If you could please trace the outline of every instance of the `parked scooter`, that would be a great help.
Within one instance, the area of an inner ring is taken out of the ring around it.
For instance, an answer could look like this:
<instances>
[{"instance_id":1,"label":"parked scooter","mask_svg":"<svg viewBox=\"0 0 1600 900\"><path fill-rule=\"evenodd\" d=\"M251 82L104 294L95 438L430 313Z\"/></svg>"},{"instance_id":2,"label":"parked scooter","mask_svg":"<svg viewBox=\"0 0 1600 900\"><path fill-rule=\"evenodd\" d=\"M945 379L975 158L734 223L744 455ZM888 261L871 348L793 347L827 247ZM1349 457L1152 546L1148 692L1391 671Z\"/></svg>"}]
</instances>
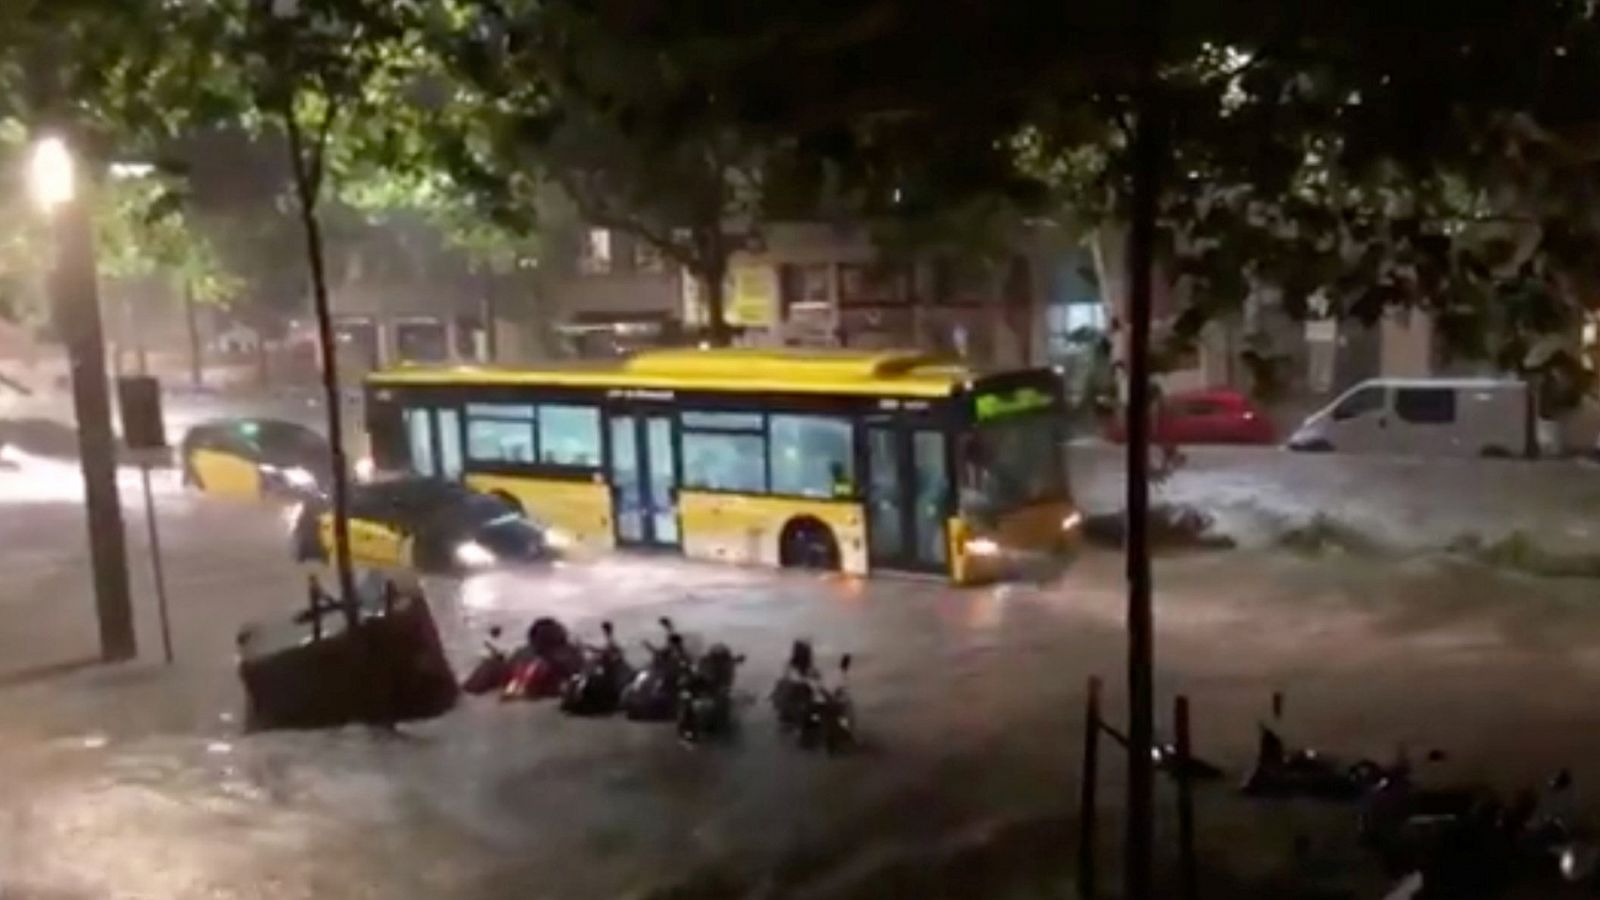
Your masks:
<instances>
[{"instance_id":1,"label":"parked scooter","mask_svg":"<svg viewBox=\"0 0 1600 900\"><path fill-rule=\"evenodd\" d=\"M483 695L502 690L510 678L511 670L509 654L498 644L503 632L499 626L493 626L488 631L488 637L484 642L485 653L462 683L462 690L471 695Z\"/></svg>"},{"instance_id":2,"label":"parked scooter","mask_svg":"<svg viewBox=\"0 0 1600 900\"><path fill-rule=\"evenodd\" d=\"M780 731L786 732L799 730L805 722L810 711L815 693L821 688L820 675L815 667L813 649L808 641L798 640L793 643L789 660L771 692L770 699Z\"/></svg>"},{"instance_id":3,"label":"parked scooter","mask_svg":"<svg viewBox=\"0 0 1600 900\"><path fill-rule=\"evenodd\" d=\"M1419 789L1406 776L1388 779L1373 791L1362 817L1362 838L1401 880L1391 897L1442 898L1489 896L1517 884L1564 881L1600 887L1594 873L1600 850L1576 830L1570 818L1572 778L1564 771L1554 776L1540 793L1528 792L1509 805L1490 791L1469 788Z\"/></svg>"},{"instance_id":4,"label":"parked scooter","mask_svg":"<svg viewBox=\"0 0 1600 900\"><path fill-rule=\"evenodd\" d=\"M733 712L732 689L738 667L746 658L742 655L736 655L724 644L715 644L696 663L690 676L684 681L678 704L677 728L680 738L689 743L697 743L708 738L725 736L732 730Z\"/></svg>"},{"instance_id":5,"label":"parked scooter","mask_svg":"<svg viewBox=\"0 0 1600 900\"><path fill-rule=\"evenodd\" d=\"M501 695L503 700L536 700L559 696L566 681L581 668L582 654L571 644L565 627L553 619L542 616L530 626L526 645L513 654L510 660L511 671Z\"/></svg>"},{"instance_id":6,"label":"parked scooter","mask_svg":"<svg viewBox=\"0 0 1600 900\"><path fill-rule=\"evenodd\" d=\"M856 746L855 721L853 706L846 683L853 657L846 653L840 660L840 680L837 686L829 688L818 680L811 691L804 716L799 729L799 744L805 748L821 747L830 754L842 753Z\"/></svg>"},{"instance_id":7,"label":"parked scooter","mask_svg":"<svg viewBox=\"0 0 1600 900\"><path fill-rule=\"evenodd\" d=\"M659 621L666 633L666 642L660 647L644 642L651 656L649 665L635 674L621 695L620 706L628 719L638 721L674 721L677 716L681 691L694 665L681 634L676 631L670 619L663 617Z\"/></svg>"},{"instance_id":8,"label":"parked scooter","mask_svg":"<svg viewBox=\"0 0 1600 900\"><path fill-rule=\"evenodd\" d=\"M1150 751L1155 771L1176 779L1181 778L1188 781L1213 781L1222 778L1225 773L1221 768L1194 754L1192 750L1186 759L1178 752L1177 744L1171 742L1157 742L1151 746ZM1129 743L1128 736L1103 721L1100 726L1102 731L1125 749Z\"/></svg>"},{"instance_id":9,"label":"parked scooter","mask_svg":"<svg viewBox=\"0 0 1600 900\"><path fill-rule=\"evenodd\" d=\"M1258 797L1305 797L1330 800L1355 800L1363 796L1392 771L1366 758L1348 764L1310 748L1288 749L1278 732L1262 723L1259 727L1258 751L1255 763L1240 787L1241 793Z\"/></svg>"},{"instance_id":10,"label":"parked scooter","mask_svg":"<svg viewBox=\"0 0 1600 900\"><path fill-rule=\"evenodd\" d=\"M586 647L584 663L580 671L568 679L562 689L561 708L565 713L584 716L602 716L617 712L623 692L634 677L634 671L620 645L616 642L612 622L602 622L603 642L599 647Z\"/></svg>"}]
</instances>

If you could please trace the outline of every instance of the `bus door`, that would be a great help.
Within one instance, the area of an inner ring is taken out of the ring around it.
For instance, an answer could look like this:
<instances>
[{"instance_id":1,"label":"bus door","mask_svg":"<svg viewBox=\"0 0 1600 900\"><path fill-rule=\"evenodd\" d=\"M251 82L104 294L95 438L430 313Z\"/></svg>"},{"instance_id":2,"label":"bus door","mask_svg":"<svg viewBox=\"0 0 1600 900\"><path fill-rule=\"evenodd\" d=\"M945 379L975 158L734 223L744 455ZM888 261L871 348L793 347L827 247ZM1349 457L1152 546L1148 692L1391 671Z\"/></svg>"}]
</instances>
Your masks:
<instances>
[{"instance_id":1,"label":"bus door","mask_svg":"<svg viewBox=\"0 0 1600 900\"><path fill-rule=\"evenodd\" d=\"M894 569L943 572L948 570L947 520L951 509L951 486L946 432L884 417L866 420L866 498L870 566Z\"/></svg>"},{"instance_id":2,"label":"bus door","mask_svg":"<svg viewBox=\"0 0 1600 900\"><path fill-rule=\"evenodd\" d=\"M669 410L661 408L611 410L608 419L609 452L608 472L612 495L617 544L624 547L677 548L681 541L677 506L678 486L677 440L675 418Z\"/></svg>"}]
</instances>

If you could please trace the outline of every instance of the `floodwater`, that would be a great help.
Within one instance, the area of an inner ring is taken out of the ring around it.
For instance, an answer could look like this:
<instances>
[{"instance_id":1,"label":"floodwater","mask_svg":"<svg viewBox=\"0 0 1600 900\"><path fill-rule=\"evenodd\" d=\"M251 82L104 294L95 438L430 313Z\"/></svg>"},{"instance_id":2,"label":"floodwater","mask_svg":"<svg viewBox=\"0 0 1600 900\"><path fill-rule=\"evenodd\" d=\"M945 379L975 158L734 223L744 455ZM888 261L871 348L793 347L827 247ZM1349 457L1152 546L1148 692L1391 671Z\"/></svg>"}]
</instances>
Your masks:
<instances>
[{"instance_id":1,"label":"floodwater","mask_svg":"<svg viewBox=\"0 0 1600 900\"><path fill-rule=\"evenodd\" d=\"M200 501L171 489L160 493L179 660L171 669L150 661L109 670L66 666L93 647L77 512L69 502L13 503L0 529L9 575L0 594L0 896L48 898L592 898L669 896L874 897L875 872L922 868L1020 822L1060 823L1058 854L1033 853L1031 865L1063 870L1071 860L1086 679L1106 678L1109 717L1121 722L1121 563L1091 552L1059 581L961 590L934 581L822 577L614 555L427 586L457 668L469 667L490 624L518 631L535 615L557 615L591 640L608 617L637 659L663 613L702 641L725 641L744 654L740 735L725 746L684 748L667 727L563 718L552 706L469 699L447 717L386 733L357 728L317 733L241 734L230 638L242 621L283 615L299 601L302 574L287 562L281 524L270 510ZM1600 686L1600 612L1590 582L1528 579L1437 556L1387 560L1300 557L1258 550L1175 557L1157 567L1161 722L1177 692L1193 699L1198 751L1235 772L1244 769L1272 690L1286 691L1290 738L1345 754L1383 756L1399 746L1448 748L1452 776L1523 785L1564 764L1585 784L1600 783L1600 711L1587 701ZM795 637L813 638L824 660L855 654L851 683L867 748L829 759L790 747L774 730L764 695ZM1221 861L1265 872L1285 863L1291 830L1328 827L1322 817L1240 805L1221 784L1201 797L1201 840ZM1106 852L1115 852L1116 748L1105 748ZM146 572L136 565L143 644L155 648ZM141 559L140 530L130 528L130 554Z\"/></svg>"}]
</instances>

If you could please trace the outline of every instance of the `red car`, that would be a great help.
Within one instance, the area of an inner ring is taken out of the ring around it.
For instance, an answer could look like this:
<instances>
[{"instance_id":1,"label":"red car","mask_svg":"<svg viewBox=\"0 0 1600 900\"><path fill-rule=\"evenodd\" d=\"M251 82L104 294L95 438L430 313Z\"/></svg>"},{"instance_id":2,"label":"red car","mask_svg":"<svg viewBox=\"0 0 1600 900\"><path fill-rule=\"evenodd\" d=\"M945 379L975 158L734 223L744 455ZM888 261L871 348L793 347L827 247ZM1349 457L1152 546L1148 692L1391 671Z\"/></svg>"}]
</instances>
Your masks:
<instances>
[{"instance_id":1,"label":"red car","mask_svg":"<svg viewBox=\"0 0 1600 900\"><path fill-rule=\"evenodd\" d=\"M1228 389L1206 389L1167 396L1156 411L1151 441L1157 445L1220 444L1271 444L1276 442L1272 423L1249 398L1240 392ZM1110 440L1120 443L1127 439L1123 421L1119 418L1112 421L1106 432Z\"/></svg>"}]
</instances>

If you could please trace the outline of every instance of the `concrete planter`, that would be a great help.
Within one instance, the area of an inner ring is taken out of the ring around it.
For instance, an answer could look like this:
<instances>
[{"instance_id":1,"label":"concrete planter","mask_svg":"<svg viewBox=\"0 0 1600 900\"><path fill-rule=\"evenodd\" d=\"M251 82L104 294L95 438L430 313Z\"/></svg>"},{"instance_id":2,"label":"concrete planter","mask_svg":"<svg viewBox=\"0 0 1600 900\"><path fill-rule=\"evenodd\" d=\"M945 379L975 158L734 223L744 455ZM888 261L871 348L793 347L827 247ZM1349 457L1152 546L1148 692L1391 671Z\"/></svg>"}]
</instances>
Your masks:
<instances>
[{"instance_id":1,"label":"concrete planter","mask_svg":"<svg viewBox=\"0 0 1600 900\"><path fill-rule=\"evenodd\" d=\"M353 631L346 628L343 611L329 602L304 611L285 624L246 626L238 635L239 660L238 669L247 697L247 728L256 729L335 727L352 723L383 724L440 716L454 706L459 692L426 599L419 592L404 595L390 589L380 601L363 603L359 625Z\"/></svg>"}]
</instances>

